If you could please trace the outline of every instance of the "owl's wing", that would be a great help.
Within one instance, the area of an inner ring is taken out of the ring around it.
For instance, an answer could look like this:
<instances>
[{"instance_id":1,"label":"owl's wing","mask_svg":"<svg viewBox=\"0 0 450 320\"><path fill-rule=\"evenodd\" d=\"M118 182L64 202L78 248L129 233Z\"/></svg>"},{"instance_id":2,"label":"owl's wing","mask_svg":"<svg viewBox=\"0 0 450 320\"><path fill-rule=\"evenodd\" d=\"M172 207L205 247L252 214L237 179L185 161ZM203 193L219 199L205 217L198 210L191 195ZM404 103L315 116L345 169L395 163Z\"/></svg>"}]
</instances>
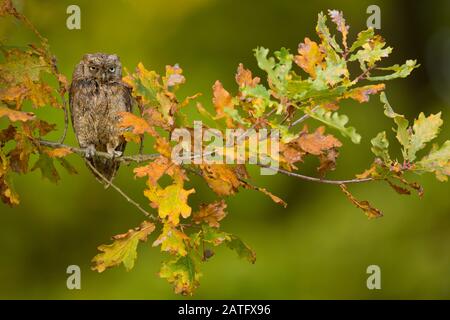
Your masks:
<instances>
[{"instance_id":1,"label":"owl's wing","mask_svg":"<svg viewBox=\"0 0 450 320\"><path fill-rule=\"evenodd\" d=\"M116 112L132 112L132 108L133 100L131 93L131 88L126 84L122 82L116 82L116 94L111 98L114 100L110 105L114 107ZM116 150L124 152L126 146L126 142L127 141L123 140L116 149Z\"/></svg>"},{"instance_id":2,"label":"owl's wing","mask_svg":"<svg viewBox=\"0 0 450 320\"><path fill-rule=\"evenodd\" d=\"M125 83L121 81L119 84L119 95L122 97L123 101L123 107L122 105L123 110L120 111L132 112L133 99L132 96L131 92L132 90L130 86L129 86Z\"/></svg>"},{"instance_id":3,"label":"owl's wing","mask_svg":"<svg viewBox=\"0 0 450 320\"><path fill-rule=\"evenodd\" d=\"M71 119L74 131L78 139L80 133L81 135L83 130L82 126L84 125L81 120L87 110L91 110L95 105L95 101L92 96L93 89L92 84L84 80L74 80L71 84L69 91L69 106Z\"/></svg>"}]
</instances>

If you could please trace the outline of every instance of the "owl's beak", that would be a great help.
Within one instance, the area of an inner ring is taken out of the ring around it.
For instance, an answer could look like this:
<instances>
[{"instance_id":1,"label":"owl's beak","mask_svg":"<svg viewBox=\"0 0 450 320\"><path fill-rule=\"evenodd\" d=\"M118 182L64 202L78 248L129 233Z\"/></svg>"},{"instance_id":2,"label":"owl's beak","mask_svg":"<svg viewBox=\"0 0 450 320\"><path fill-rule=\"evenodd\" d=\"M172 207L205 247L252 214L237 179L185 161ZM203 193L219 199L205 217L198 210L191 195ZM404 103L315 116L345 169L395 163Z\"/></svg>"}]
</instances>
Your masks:
<instances>
[{"instance_id":1,"label":"owl's beak","mask_svg":"<svg viewBox=\"0 0 450 320\"><path fill-rule=\"evenodd\" d=\"M101 78L103 82L106 80L106 74L104 71L101 75Z\"/></svg>"}]
</instances>

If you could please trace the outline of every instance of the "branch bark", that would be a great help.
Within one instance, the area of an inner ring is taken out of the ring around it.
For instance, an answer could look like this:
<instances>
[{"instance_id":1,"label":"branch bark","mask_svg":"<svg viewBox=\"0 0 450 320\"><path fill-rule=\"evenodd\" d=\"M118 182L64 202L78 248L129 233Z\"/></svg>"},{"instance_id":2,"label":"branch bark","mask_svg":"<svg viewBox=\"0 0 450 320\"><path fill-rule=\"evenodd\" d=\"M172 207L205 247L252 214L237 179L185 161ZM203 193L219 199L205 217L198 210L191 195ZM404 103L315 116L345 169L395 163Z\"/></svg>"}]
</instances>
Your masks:
<instances>
[{"instance_id":1,"label":"branch bark","mask_svg":"<svg viewBox=\"0 0 450 320\"><path fill-rule=\"evenodd\" d=\"M152 160L156 158L161 154L154 153L156 154L141 154L129 156L125 156L115 157L106 152L96 151L95 155L106 158L111 159L113 158L118 161L127 163L134 162L139 163ZM44 140L39 140L39 144L45 146L52 148L66 148L70 150L75 153L85 157L86 153L86 149L71 146L57 142L53 142Z\"/></svg>"},{"instance_id":2,"label":"branch bark","mask_svg":"<svg viewBox=\"0 0 450 320\"><path fill-rule=\"evenodd\" d=\"M279 168L272 167L259 164L260 167L266 168L280 173L289 176L298 178L303 180L321 183L338 185L342 184L361 183L372 181L376 180L372 178L358 179L335 180L325 179L304 175L298 173L292 172ZM138 163L148 161L156 158L161 155L157 153L153 154L147 154L116 157L115 160L127 163L134 162ZM86 151L85 149L71 146L54 142L42 140L38 141L42 145L53 148L67 148L73 152L85 157ZM95 155L106 158L111 159L114 158L109 154L105 152L96 151Z\"/></svg>"}]
</instances>

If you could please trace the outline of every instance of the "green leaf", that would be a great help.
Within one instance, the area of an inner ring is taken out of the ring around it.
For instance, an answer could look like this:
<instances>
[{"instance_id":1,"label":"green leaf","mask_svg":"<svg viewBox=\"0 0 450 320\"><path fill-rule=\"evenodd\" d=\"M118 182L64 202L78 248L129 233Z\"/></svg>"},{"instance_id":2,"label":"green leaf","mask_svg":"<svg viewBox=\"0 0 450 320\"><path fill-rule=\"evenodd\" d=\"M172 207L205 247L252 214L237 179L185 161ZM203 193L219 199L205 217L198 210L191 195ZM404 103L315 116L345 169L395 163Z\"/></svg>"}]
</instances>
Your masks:
<instances>
[{"instance_id":1,"label":"green leaf","mask_svg":"<svg viewBox=\"0 0 450 320\"><path fill-rule=\"evenodd\" d=\"M335 53L343 53L343 51L340 47L336 41L335 36L331 36L330 32L326 24L327 18L321 11L318 15L318 20L316 28L316 31L322 42L322 46L324 47L328 57L332 59L337 59L339 56Z\"/></svg>"},{"instance_id":2,"label":"green leaf","mask_svg":"<svg viewBox=\"0 0 450 320\"><path fill-rule=\"evenodd\" d=\"M354 61L358 60L360 64L362 70L366 70L366 63L368 67L374 67L375 63L379 61L383 58L388 57L391 52L392 52L392 48L390 47L383 48L386 44L382 38L378 36L375 36L370 43L365 43L360 50L350 56L349 61Z\"/></svg>"},{"instance_id":3,"label":"green leaf","mask_svg":"<svg viewBox=\"0 0 450 320\"><path fill-rule=\"evenodd\" d=\"M355 127L345 127L349 120L346 115L340 115L336 112L328 111L322 107L318 107L313 110L309 109L305 109L305 113L306 113L313 118L339 131L342 135L351 139L353 143L357 144L360 143L361 137L356 131Z\"/></svg>"},{"instance_id":4,"label":"green leaf","mask_svg":"<svg viewBox=\"0 0 450 320\"><path fill-rule=\"evenodd\" d=\"M93 264L92 269L101 273L108 268L116 266L123 263L127 271L131 270L134 266L137 255L137 246L140 241L145 242L150 234L154 231L155 226L152 222L145 221L137 228L131 229L126 233L114 236L112 239L114 240L112 244L99 246L98 249L101 252L92 259Z\"/></svg>"},{"instance_id":5,"label":"green leaf","mask_svg":"<svg viewBox=\"0 0 450 320\"><path fill-rule=\"evenodd\" d=\"M369 28L369 29L359 32L357 36L357 40L353 43L349 50L350 53L354 51L358 48L362 46L374 37L374 32L373 28Z\"/></svg>"},{"instance_id":6,"label":"green leaf","mask_svg":"<svg viewBox=\"0 0 450 320\"><path fill-rule=\"evenodd\" d=\"M62 158L56 158L56 160L60 163L62 167L66 169L66 171L70 174L78 174L78 172L76 168L69 163L66 159Z\"/></svg>"},{"instance_id":7,"label":"green leaf","mask_svg":"<svg viewBox=\"0 0 450 320\"><path fill-rule=\"evenodd\" d=\"M279 91L283 94L285 92L289 73L292 67L293 55L289 53L287 49L281 47L280 51L276 51L274 54L278 61L278 63L274 57L268 57L269 49L261 47L255 49L255 56L257 60L258 67L265 71L268 75L268 79L271 84Z\"/></svg>"},{"instance_id":8,"label":"green leaf","mask_svg":"<svg viewBox=\"0 0 450 320\"><path fill-rule=\"evenodd\" d=\"M56 183L59 181L60 177L54 165L53 159L48 156L47 154L43 153L39 154L39 158L31 170L32 171L37 170L35 169L40 169L42 177L45 178L54 183Z\"/></svg>"},{"instance_id":9,"label":"green leaf","mask_svg":"<svg viewBox=\"0 0 450 320\"><path fill-rule=\"evenodd\" d=\"M440 127L443 123L441 116L440 112L435 115L431 114L431 115L427 117L422 113L420 113L418 118L414 122L413 127L413 131L414 131L410 137L410 144L408 149L407 158L410 161L414 161L416 157L416 153L420 150L424 148L427 143L437 137Z\"/></svg>"},{"instance_id":10,"label":"green leaf","mask_svg":"<svg viewBox=\"0 0 450 320\"><path fill-rule=\"evenodd\" d=\"M390 156L388 151L389 143L386 137L386 132L384 131L379 133L376 137L371 140L372 147L371 149L374 154L378 157L382 158L386 164L391 162Z\"/></svg>"},{"instance_id":11,"label":"green leaf","mask_svg":"<svg viewBox=\"0 0 450 320\"><path fill-rule=\"evenodd\" d=\"M447 140L440 148L435 144L429 154L425 156L419 161L415 163L416 167L416 170L430 172L435 173L437 179L441 181L446 181L449 179L446 177L450 175L450 140Z\"/></svg>"},{"instance_id":12,"label":"green leaf","mask_svg":"<svg viewBox=\"0 0 450 320\"><path fill-rule=\"evenodd\" d=\"M385 109L384 113L387 117L392 118L397 125L396 134L397 139L403 147L402 153L405 160L407 157L406 151L409 147L410 143L410 133L408 132L408 128L409 122L403 115L395 113L387 99L386 95L383 91L380 95L380 100L384 105L384 109Z\"/></svg>"},{"instance_id":13,"label":"green leaf","mask_svg":"<svg viewBox=\"0 0 450 320\"><path fill-rule=\"evenodd\" d=\"M256 259L256 255L254 251L246 244L240 239L237 237L233 235L231 235L231 240L227 242L227 246L232 250L233 250L237 253L240 258L243 258L247 260L251 263L255 263Z\"/></svg>"},{"instance_id":14,"label":"green leaf","mask_svg":"<svg viewBox=\"0 0 450 320\"><path fill-rule=\"evenodd\" d=\"M407 60L405 64L401 65L401 66L397 64L393 66L384 68L376 68L379 70L390 71L394 71L394 73L388 75L382 76L378 76L370 77L366 78L371 81L381 81L390 80L398 78L405 78L410 75L410 74L414 69L419 67L421 65L416 65L417 61L415 60Z\"/></svg>"},{"instance_id":15,"label":"green leaf","mask_svg":"<svg viewBox=\"0 0 450 320\"><path fill-rule=\"evenodd\" d=\"M208 225L204 224L202 227L203 235L203 239L204 241L212 244L215 246L217 246L221 244L226 241L232 241L231 234L221 231L216 228L211 227Z\"/></svg>"},{"instance_id":16,"label":"green leaf","mask_svg":"<svg viewBox=\"0 0 450 320\"><path fill-rule=\"evenodd\" d=\"M343 80L343 75L344 77L348 76L348 71L345 60L341 58L335 59L333 60L328 57L326 59L326 67L323 69L319 67L316 68L316 79L312 80L312 85L313 89L318 90L326 90L329 86L333 87L334 86Z\"/></svg>"},{"instance_id":17,"label":"green leaf","mask_svg":"<svg viewBox=\"0 0 450 320\"><path fill-rule=\"evenodd\" d=\"M162 266L159 273L160 277L165 279L174 286L174 290L176 294L192 295L194 291L199 285L199 279L201 276L198 265L199 263L193 255L190 254L183 257L179 257L168 261L163 262Z\"/></svg>"},{"instance_id":18,"label":"green leaf","mask_svg":"<svg viewBox=\"0 0 450 320\"><path fill-rule=\"evenodd\" d=\"M50 73L51 71L49 67L46 63L43 58L31 51L24 51L17 49L12 49L10 50L2 50L5 60L0 65L0 82L9 86L21 84L28 80L35 82L39 81L41 77L41 73L44 72ZM1 45L0 48L4 49Z\"/></svg>"}]
</instances>

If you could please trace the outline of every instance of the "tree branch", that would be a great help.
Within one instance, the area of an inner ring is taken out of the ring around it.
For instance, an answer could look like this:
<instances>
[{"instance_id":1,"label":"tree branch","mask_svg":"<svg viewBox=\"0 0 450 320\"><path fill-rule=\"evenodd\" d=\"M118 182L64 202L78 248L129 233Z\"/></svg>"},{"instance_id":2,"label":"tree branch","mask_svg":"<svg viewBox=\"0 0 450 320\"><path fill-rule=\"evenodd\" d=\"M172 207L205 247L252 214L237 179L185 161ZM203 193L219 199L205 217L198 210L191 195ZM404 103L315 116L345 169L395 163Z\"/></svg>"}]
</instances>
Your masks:
<instances>
[{"instance_id":1,"label":"tree branch","mask_svg":"<svg viewBox=\"0 0 450 320\"><path fill-rule=\"evenodd\" d=\"M304 175L278 168L262 165L258 165L261 167L265 168L290 176L309 181L321 183L338 185L343 184L358 183L362 183L371 181L375 181L375 179L371 178L359 179L337 180L333 180L325 179L314 177Z\"/></svg>"},{"instance_id":2,"label":"tree branch","mask_svg":"<svg viewBox=\"0 0 450 320\"><path fill-rule=\"evenodd\" d=\"M106 152L96 151L95 154L97 156L106 158L111 159L113 158L118 161L127 163L134 162L139 163L143 162L157 158L157 157L161 155L157 153L153 154L142 154L129 156L125 156L115 157L110 154ZM86 149L71 146L57 142L53 142L44 140L39 140L39 144L42 145L53 148L67 148L73 152L85 157L86 153Z\"/></svg>"},{"instance_id":3,"label":"tree branch","mask_svg":"<svg viewBox=\"0 0 450 320\"><path fill-rule=\"evenodd\" d=\"M371 181L375 181L375 179L371 178L360 179L334 180L325 179L314 177L304 175L278 168L257 164L261 167L269 169L280 173L285 175L290 176L309 181L328 184L333 184L337 185L342 184L358 183L362 183ZM161 155L155 152L155 154L124 156L114 158L119 161L126 163L133 162L138 163L148 161L156 158ZM38 141L42 145L47 146L53 148L67 148L73 152L85 157L86 150L82 148L73 147L68 145L42 140ZM96 151L95 155L106 158L111 159L114 157L109 154L105 152ZM108 183L110 182L105 178Z\"/></svg>"}]
</instances>

